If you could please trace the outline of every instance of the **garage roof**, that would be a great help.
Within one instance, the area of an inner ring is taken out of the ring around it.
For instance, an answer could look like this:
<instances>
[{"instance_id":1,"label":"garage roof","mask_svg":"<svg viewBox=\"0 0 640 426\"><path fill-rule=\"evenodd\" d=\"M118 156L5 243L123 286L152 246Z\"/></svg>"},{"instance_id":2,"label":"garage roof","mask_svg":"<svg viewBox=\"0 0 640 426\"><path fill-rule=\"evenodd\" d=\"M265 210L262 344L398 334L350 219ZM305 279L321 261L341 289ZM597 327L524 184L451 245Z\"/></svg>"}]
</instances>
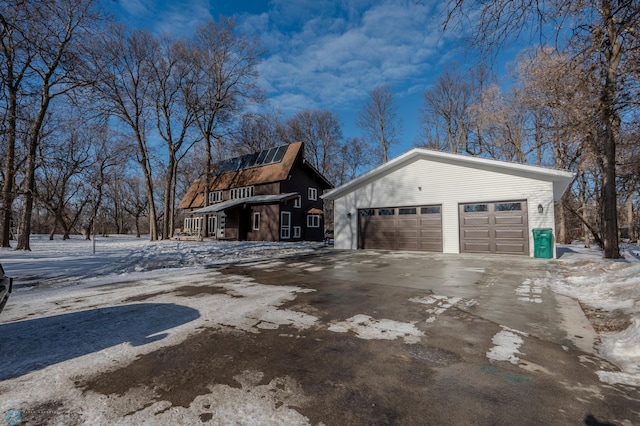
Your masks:
<instances>
[{"instance_id":1,"label":"garage roof","mask_svg":"<svg viewBox=\"0 0 640 426\"><path fill-rule=\"evenodd\" d=\"M500 173L526 177L539 180L553 182L554 201L558 202L575 177L575 173L553 169L508 162L448 153L420 148L415 148L402 155L324 194L322 199L335 200L383 176L418 160L425 160L451 164L465 167L481 169Z\"/></svg>"}]
</instances>

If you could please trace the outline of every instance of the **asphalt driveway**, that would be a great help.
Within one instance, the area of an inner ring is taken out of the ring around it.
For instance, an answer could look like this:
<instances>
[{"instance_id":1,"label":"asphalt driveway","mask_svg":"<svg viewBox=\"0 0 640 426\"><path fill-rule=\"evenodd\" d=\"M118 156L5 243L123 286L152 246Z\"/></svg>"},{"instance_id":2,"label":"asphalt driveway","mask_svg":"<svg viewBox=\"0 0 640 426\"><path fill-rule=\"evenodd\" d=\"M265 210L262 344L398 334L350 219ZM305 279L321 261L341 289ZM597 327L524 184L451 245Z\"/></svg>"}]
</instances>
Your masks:
<instances>
[{"instance_id":1,"label":"asphalt driveway","mask_svg":"<svg viewBox=\"0 0 640 426\"><path fill-rule=\"evenodd\" d=\"M518 257L323 250L313 254L186 272L180 278L169 273L151 280L83 289L44 300L68 312L77 312L104 292L120 296L119 305L130 305L131 315L117 319L115 327L123 336L107 341L94 332L96 350L66 361L40 359L25 362L16 378L0 382L0 387L31 424L64 423L117 424L299 424L358 425L362 424L493 425L640 424L640 401L637 388L600 383L597 370L616 371L615 367L596 356L592 350L595 336L576 301L554 294L546 285L559 274L555 262ZM57 395L29 385L55 378L54 383L71 383L73 388ZM149 336L134 323L141 319L157 325ZM5 326L8 331L20 325L29 335L34 319ZM166 316L185 311L191 316L170 321ZM68 334L59 333L60 347L67 342ZM135 344L117 344L133 338ZM79 368L90 363L94 371Z\"/></svg>"}]
</instances>

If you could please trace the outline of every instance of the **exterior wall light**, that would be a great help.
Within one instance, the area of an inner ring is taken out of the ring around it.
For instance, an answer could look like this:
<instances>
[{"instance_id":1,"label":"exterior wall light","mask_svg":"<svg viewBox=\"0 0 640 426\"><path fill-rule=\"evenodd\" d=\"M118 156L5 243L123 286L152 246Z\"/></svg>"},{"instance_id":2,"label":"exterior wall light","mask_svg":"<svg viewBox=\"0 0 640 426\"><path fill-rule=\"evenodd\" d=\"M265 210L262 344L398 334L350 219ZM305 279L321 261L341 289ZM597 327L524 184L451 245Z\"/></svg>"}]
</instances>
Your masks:
<instances>
[{"instance_id":1,"label":"exterior wall light","mask_svg":"<svg viewBox=\"0 0 640 426\"><path fill-rule=\"evenodd\" d=\"M348 212L347 214L347 218L351 218L352 216L351 212Z\"/></svg>"},{"instance_id":2,"label":"exterior wall light","mask_svg":"<svg viewBox=\"0 0 640 426\"><path fill-rule=\"evenodd\" d=\"M543 204L538 204L538 212L539 214L543 214L544 210L543 206L541 205Z\"/></svg>"}]
</instances>

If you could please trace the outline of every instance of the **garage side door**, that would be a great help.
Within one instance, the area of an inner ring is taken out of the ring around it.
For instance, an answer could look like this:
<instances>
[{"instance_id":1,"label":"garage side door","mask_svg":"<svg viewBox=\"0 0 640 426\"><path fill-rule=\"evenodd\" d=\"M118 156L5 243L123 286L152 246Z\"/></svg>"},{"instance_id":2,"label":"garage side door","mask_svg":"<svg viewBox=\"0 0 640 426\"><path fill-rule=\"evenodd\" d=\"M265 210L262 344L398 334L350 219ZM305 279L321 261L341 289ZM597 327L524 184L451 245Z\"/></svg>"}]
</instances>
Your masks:
<instances>
[{"instance_id":1,"label":"garage side door","mask_svg":"<svg viewBox=\"0 0 640 426\"><path fill-rule=\"evenodd\" d=\"M459 204L460 248L462 253L485 253L529 255L529 247L527 209L527 202L519 201Z\"/></svg>"},{"instance_id":2,"label":"garage side door","mask_svg":"<svg viewBox=\"0 0 640 426\"><path fill-rule=\"evenodd\" d=\"M366 249L377 249L423 251L429 251L442 252L442 227L441 206L417 206L415 207L403 207L368 209L361 209L358 213L359 219L358 224L358 247Z\"/></svg>"}]
</instances>

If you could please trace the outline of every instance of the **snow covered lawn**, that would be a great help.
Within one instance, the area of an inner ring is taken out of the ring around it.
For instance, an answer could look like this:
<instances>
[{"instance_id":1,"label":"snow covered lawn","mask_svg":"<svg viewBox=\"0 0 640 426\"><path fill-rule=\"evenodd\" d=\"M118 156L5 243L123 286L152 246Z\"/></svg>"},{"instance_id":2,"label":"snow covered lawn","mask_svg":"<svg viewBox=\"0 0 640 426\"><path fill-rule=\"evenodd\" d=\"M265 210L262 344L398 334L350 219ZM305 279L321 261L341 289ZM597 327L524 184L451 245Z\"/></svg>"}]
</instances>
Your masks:
<instances>
[{"instance_id":1,"label":"snow covered lawn","mask_svg":"<svg viewBox=\"0 0 640 426\"><path fill-rule=\"evenodd\" d=\"M572 245L561 246L559 250L563 253L559 260L566 271L566 280L552 280L549 285L553 291L579 300L601 336L598 351L600 355L618 366L623 371L619 373L600 372L600 380L610 383L619 383L640 386L640 246L624 246L622 250L625 259L613 260L602 259L601 251L591 248L585 248L580 242Z\"/></svg>"}]
</instances>

